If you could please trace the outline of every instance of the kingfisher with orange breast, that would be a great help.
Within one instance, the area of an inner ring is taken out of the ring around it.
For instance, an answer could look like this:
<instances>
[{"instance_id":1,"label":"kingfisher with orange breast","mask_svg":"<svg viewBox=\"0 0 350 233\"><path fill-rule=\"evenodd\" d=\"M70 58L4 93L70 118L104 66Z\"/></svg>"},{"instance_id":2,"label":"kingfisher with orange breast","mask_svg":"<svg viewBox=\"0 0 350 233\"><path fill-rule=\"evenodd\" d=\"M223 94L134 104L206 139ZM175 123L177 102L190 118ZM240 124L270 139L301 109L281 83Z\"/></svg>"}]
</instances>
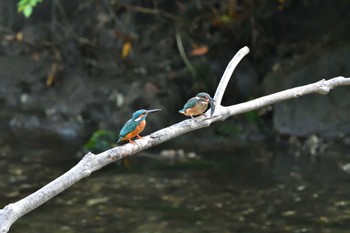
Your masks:
<instances>
[{"instance_id":1,"label":"kingfisher with orange breast","mask_svg":"<svg viewBox=\"0 0 350 233\"><path fill-rule=\"evenodd\" d=\"M146 125L146 117L151 113L161 111L161 109L156 109L148 110L142 109L133 113L132 118L126 122L124 126L122 128L119 135L119 139L117 143L124 141L128 141L131 143L135 143L131 140L135 137L136 137L140 139L141 137L139 134L143 131Z\"/></svg>"},{"instance_id":2,"label":"kingfisher with orange breast","mask_svg":"<svg viewBox=\"0 0 350 233\"><path fill-rule=\"evenodd\" d=\"M192 116L197 116L202 114L206 111L209 102L211 109L211 117L212 115L215 107L214 105L214 101L210 96L208 93L202 92L200 93L199 93L194 97L193 97L187 101L183 108L184 109L179 110L179 113L181 113L192 118L194 117Z\"/></svg>"}]
</instances>

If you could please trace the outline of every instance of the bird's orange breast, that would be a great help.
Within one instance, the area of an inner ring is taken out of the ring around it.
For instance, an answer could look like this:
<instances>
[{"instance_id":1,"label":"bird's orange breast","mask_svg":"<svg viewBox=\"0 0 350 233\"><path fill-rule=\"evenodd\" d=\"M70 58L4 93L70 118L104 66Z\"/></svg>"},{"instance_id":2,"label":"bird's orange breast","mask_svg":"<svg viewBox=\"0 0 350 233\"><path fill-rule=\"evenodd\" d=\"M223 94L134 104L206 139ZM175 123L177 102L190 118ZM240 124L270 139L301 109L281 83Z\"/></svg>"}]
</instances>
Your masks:
<instances>
[{"instance_id":1,"label":"bird's orange breast","mask_svg":"<svg viewBox=\"0 0 350 233\"><path fill-rule=\"evenodd\" d=\"M137 135L143 131L146 125L146 121L144 120L142 121L141 121L135 129L136 130L134 130L127 134L124 138L127 139L131 139L135 137Z\"/></svg>"},{"instance_id":2,"label":"bird's orange breast","mask_svg":"<svg viewBox=\"0 0 350 233\"><path fill-rule=\"evenodd\" d=\"M208 105L208 104L204 102L205 103L200 102L202 103L197 103L193 108L189 108L185 110L185 115L190 116L194 116L202 114L206 109Z\"/></svg>"}]
</instances>

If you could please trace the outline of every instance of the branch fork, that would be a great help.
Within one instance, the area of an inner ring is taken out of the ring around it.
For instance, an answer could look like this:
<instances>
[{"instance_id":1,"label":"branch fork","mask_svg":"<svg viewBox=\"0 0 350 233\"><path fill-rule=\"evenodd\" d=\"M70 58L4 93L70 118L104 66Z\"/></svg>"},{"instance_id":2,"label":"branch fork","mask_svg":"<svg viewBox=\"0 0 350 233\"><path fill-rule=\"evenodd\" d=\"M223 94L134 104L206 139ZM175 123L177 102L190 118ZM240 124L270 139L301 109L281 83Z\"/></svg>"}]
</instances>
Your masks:
<instances>
[{"instance_id":1,"label":"branch fork","mask_svg":"<svg viewBox=\"0 0 350 233\"><path fill-rule=\"evenodd\" d=\"M336 87L350 85L350 78L336 77L329 80L324 80L311 84L294 88L279 92L240 104L224 107L221 103L225 90L233 72L239 63L249 52L249 47L242 47L229 63L221 79L214 96L215 104L215 108L212 117L200 116L194 119L188 119L157 131L134 142L138 142L134 144L129 143L121 146L115 147L99 154L88 153L82 158L78 164L62 175L30 195L14 203L9 204L0 210L0 233L4 233L8 232L12 224L22 216L38 207L54 197L80 180L88 176L93 172L113 162L164 142L188 132L210 126L210 124L217 121L224 120L229 117L263 107L286 100L313 93L325 95L331 90Z\"/></svg>"}]
</instances>

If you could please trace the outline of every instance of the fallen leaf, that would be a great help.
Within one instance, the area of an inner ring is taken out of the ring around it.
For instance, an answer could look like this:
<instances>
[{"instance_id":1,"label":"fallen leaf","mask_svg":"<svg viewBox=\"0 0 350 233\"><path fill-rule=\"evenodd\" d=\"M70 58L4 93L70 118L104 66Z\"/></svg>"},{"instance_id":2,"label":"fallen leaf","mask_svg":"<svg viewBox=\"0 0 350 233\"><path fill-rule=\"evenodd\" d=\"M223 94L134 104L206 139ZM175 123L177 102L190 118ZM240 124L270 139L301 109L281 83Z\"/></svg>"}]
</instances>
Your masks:
<instances>
[{"instance_id":1,"label":"fallen leaf","mask_svg":"<svg viewBox=\"0 0 350 233\"><path fill-rule=\"evenodd\" d=\"M23 39L23 33L22 32L18 32L17 34L16 32L16 40L18 41L22 41Z\"/></svg>"},{"instance_id":2,"label":"fallen leaf","mask_svg":"<svg viewBox=\"0 0 350 233\"><path fill-rule=\"evenodd\" d=\"M34 51L31 55L32 59L37 62L39 61L40 57L40 53L36 51Z\"/></svg>"},{"instance_id":3,"label":"fallen leaf","mask_svg":"<svg viewBox=\"0 0 350 233\"><path fill-rule=\"evenodd\" d=\"M129 55L132 48L131 42L129 41L128 41L123 44L121 57L124 59L125 58Z\"/></svg>"},{"instance_id":4,"label":"fallen leaf","mask_svg":"<svg viewBox=\"0 0 350 233\"><path fill-rule=\"evenodd\" d=\"M201 56L207 53L209 49L208 48L207 46L203 45L204 46L199 46L193 49L190 53L191 56Z\"/></svg>"},{"instance_id":5,"label":"fallen leaf","mask_svg":"<svg viewBox=\"0 0 350 233\"><path fill-rule=\"evenodd\" d=\"M46 83L47 86L52 86L56 80L56 76L58 69L58 63L53 63L51 66L50 71L47 78Z\"/></svg>"}]
</instances>

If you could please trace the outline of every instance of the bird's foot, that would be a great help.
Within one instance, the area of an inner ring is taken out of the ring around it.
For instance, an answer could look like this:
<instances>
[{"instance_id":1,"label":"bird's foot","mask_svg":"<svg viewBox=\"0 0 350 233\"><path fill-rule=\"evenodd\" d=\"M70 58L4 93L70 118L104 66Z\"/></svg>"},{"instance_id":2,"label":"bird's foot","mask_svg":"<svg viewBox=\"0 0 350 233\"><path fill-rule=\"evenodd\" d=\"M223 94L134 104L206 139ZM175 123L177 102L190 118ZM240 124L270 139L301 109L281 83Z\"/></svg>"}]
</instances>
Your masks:
<instances>
[{"instance_id":1,"label":"bird's foot","mask_svg":"<svg viewBox=\"0 0 350 233\"><path fill-rule=\"evenodd\" d=\"M207 114L207 112L203 113L200 115L205 117L206 117L206 118L210 116L210 115Z\"/></svg>"},{"instance_id":2,"label":"bird's foot","mask_svg":"<svg viewBox=\"0 0 350 233\"><path fill-rule=\"evenodd\" d=\"M196 118L191 115L191 121L196 121Z\"/></svg>"},{"instance_id":3,"label":"bird's foot","mask_svg":"<svg viewBox=\"0 0 350 233\"><path fill-rule=\"evenodd\" d=\"M134 144L136 143L130 139L128 139L129 141L129 143Z\"/></svg>"},{"instance_id":4,"label":"bird's foot","mask_svg":"<svg viewBox=\"0 0 350 233\"><path fill-rule=\"evenodd\" d=\"M142 139L142 138L140 135L136 135L136 136L138 139Z\"/></svg>"}]
</instances>

